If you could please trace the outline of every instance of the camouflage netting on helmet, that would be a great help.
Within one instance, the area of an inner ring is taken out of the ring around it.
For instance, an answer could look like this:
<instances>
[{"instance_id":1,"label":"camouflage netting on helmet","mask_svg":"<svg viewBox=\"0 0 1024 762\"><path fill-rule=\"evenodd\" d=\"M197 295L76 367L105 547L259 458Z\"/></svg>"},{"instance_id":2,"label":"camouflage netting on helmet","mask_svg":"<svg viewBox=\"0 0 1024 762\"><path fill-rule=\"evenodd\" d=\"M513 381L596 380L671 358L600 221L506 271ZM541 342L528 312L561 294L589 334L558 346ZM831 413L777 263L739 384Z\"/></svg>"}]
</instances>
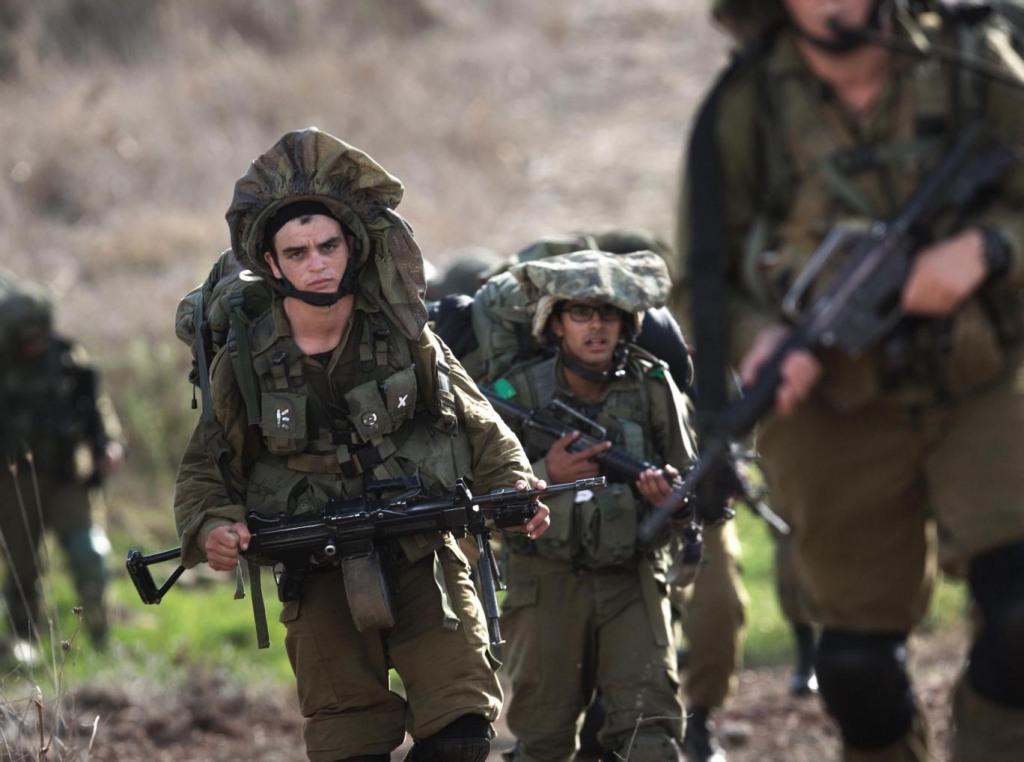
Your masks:
<instances>
[{"instance_id":1,"label":"camouflage netting on helmet","mask_svg":"<svg viewBox=\"0 0 1024 762\"><path fill-rule=\"evenodd\" d=\"M545 331L550 314L558 302L566 300L604 302L615 306L636 317L635 332L639 332L643 312L649 309L664 306L667 297L670 280L666 265L660 256L650 251L619 255L596 251L580 251L574 253L517 264L510 271L520 284L533 313L533 335L540 341L545 341Z\"/></svg>"},{"instance_id":2,"label":"camouflage netting on helmet","mask_svg":"<svg viewBox=\"0 0 1024 762\"><path fill-rule=\"evenodd\" d=\"M53 319L53 306L49 294L42 286L18 281L0 273L0 351L8 351L24 336L30 333L45 334L51 332Z\"/></svg>"},{"instance_id":3,"label":"camouflage netting on helmet","mask_svg":"<svg viewBox=\"0 0 1024 762\"><path fill-rule=\"evenodd\" d=\"M423 259L408 224L394 210L403 198L403 185L368 155L329 134L313 128L286 134L277 144L253 162L248 172L236 182L233 200L226 217L230 229L232 246L241 264L265 278L274 279L263 255L268 248L264 239L265 224L279 208L299 200L316 200L329 208L357 239L358 256L349 265L357 267L359 289L388 315L408 338L418 338L428 318L422 298L426 286Z\"/></svg>"}]
</instances>

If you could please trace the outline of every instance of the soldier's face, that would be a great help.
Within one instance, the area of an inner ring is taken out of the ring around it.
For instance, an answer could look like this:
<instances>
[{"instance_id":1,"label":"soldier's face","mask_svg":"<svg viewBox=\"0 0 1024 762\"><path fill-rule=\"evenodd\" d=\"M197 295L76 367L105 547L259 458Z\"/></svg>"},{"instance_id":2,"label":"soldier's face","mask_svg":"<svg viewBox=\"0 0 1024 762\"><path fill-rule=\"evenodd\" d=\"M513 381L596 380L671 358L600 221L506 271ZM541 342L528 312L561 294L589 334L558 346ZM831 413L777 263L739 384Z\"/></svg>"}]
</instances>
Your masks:
<instances>
[{"instance_id":1,"label":"soldier's face","mask_svg":"<svg viewBox=\"0 0 1024 762\"><path fill-rule=\"evenodd\" d=\"M563 304L560 312L551 318L551 330L561 342L563 352L567 352L587 367L602 373L613 366L615 349L621 336L623 313L607 304L596 301L570 301Z\"/></svg>"},{"instance_id":2,"label":"soldier's face","mask_svg":"<svg viewBox=\"0 0 1024 762\"><path fill-rule=\"evenodd\" d=\"M786 8L797 26L812 37L828 40L834 39L834 33L829 25L829 19L835 19L845 26L857 28L865 26L877 0L783 0Z\"/></svg>"},{"instance_id":3,"label":"soldier's face","mask_svg":"<svg viewBox=\"0 0 1024 762\"><path fill-rule=\"evenodd\" d=\"M326 293L333 293L337 291L349 261L350 249L342 228L338 220L322 215L310 215L296 218L285 224L275 235L273 245L277 254L276 261L271 252L265 252L265 259L276 278L284 277L299 290Z\"/></svg>"}]
</instances>

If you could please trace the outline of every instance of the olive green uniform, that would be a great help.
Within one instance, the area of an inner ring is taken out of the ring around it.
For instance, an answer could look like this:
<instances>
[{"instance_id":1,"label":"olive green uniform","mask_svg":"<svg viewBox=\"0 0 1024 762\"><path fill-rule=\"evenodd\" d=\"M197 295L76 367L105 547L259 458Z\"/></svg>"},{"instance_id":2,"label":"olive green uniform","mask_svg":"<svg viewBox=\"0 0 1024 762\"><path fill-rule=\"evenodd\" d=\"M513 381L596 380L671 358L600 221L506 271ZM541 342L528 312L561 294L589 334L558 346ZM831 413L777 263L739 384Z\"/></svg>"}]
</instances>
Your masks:
<instances>
[{"instance_id":1,"label":"olive green uniform","mask_svg":"<svg viewBox=\"0 0 1024 762\"><path fill-rule=\"evenodd\" d=\"M524 452L448 350L426 327L424 261L409 226L394 210L404 195L403 185L365 153L313 128L286 134L238 180L227 218L237 261L273 285L275 294L265 312L239 320L235 305L246 306L244 277L237 303L233 287L213 288L208 296L228 303L206 305L203 289L185 298L205 315L229 313L231 328L210 369L209 403L184 455L176 482L175 513L186 567L205 560L205 545L214 528L245 520L247 513L299 515L317 510L329 499L359 498L371 489L388 499L406 491L385 486L387 480L416 476L425 496L450 494L461 476L478 492L533 479ZM315 553L297 596L289 595L280 617L287 630L285 644L296 678L308 757L313 762L389 754L409 731L416 742L413 758L459 753L478 760L487 754L489 725L500 712L501 693L487 646L486 626L465 558L449 533L432 532L375 543L372 553L342 558ZM313 205L341 223L349 253L337 294L310 294L276 277L263 258L274 215L288 213L297 203ZM330 352L308 357L294 340L281 293L312 305L349 297L352 309L338 345ZM397 669L408 693L405 701L388 690L388 668Z\"/></svg>"},{"instance_id":2,"label":"olive green uniform","mask_svg":"<svg viewBox=\"0 0 1024 762\"><path fill-rule=\"evenodd\" d=\"M720 708L735 688L742 659L746 607L749 602L739 569L740 547L734 521L704 529L704 559L699 573L692 586L672 593L679 611L682 631L688 645L685 687L688 707Z\"/></svg>"},{"instance_id":3,"label":"olive green uniform","mask_svg":"<svg viewBox=\"0 0 1024 762\"><path fill-rule=\"evenodd\" d=\"M597 689L603 697L607 717L598 738L604 747L631 759L660 760L676 759L683 724L665 578L668 557L663 545L641 546L637 540L637 522L647 508L631 484L616 483L587 497L559 496L551 499L552 525L548 533L532 544L513 537L508 538L508 596L503 605L502 626L508 640L505 653L512 686L508 723L517 740L515 759L543 762L572 759L582 715ZM566 387L560 361L551 357L514 370L497 385L514 402L530 409L544 406L556 395L607 427L610 441L655 464L672 463L683 469L692 457L681 398L665 369L634 356L624 377L608 382L601 402L584 406ZM538 476L544 479L546 449L524 432L524 444ZM629 742L635 729L639 730L630 752Z\"/></svg>"},{"instance_id":4,"label":"olive green uniform","mask_svg":"<svg viewBox=\"0 0 1024 762\"><path fill-rule=\"evenodd\" d=\"M108 441L121 439L121 426L108 398L95 395L94 373L83 350L51 335L45 353L34 362L19 361L5 352L0 357L0 425L8 451L0 481L0 545L8 570L3 595L15 635L27 639L39 633L40 576L49 558L42 541L45 529L53 530L64 550L83 612L86 629L98 644L104 643L107 632L105 594L107 578L106 559L111 547L102 526L102 502L90 483Z\"/></svg>"},{"instance_id":5,"label":"olive green uniform","mask_svg":"<svg viewBox=\"0 0 1024 762\"><path fill-rule=\"evenodd\" d=\"M287 432L273 430L271 420L257 437L247 425L244 400L226 349L219 355L211 372L215 413L232 453L228 470L237 488L246 495L245 507L229 498L217 468L206 454L201 423L187 448L179 473L175 506L186 566L202 561L208 532L220 525L243 520L247 509L266 514L309 511L327 499L362 494L363 476L345 474L336 449L315 448L317 435L322 443L347 426L330 417L343 401L352 411L358 403L351 393L367 383L393 391L381 416L398 416L392 440L398 451L370 469L376 479L418 471L425 488L434 493L452 486L457 474L471 479L476 490L486 491L531 476L518 444L445 348L426 329L416 343L392 332L380 338L388 322L359 295L347 332L324 366L295 347L280 299L255 330L254 357L278 357L293 388L309 396L308 406L295 397L273 397L274 370L266 370L265 404L292 402L296 413L304 406L309 418ZM387 631L356 632L339 568L327 566L305 579L300 600L286 603L280 617L287 627L286 645L297 679L309 759L315 762L389 752L400 744L407 729L415 738L428 737L465 713L496 719L502 698L486 646L487 632L465 558L450 535L438 533L405 538L382 549L395 583L395 626ZM436 426L437 363L447 364L460 433L453 439ZM404 701L387 688L389 664L402 676L409 700Z\"/></svg>"},{"instance_id":6,"label":"olive green uniform","mask_svg":"<svg viewBox=\"0 0 1024 762\"><path fill-rule=\"evenodd\" d=\"M810 397L789 419L770 418L763 426L758 443L772 491L792 525L794 561L826 628L856 633L906 633L921 621L934 583L936 527L940 558L948 569L961 571L976 555L1024 538L1024 480L1017 460L1024 444L1024 387L1020 380L1020 291L1024 281L1024 171L1018 168L1004 181L996 199L968 223L996 228L1010 245L1009 273L968 300L951 321L948 351L934 351L927 330L913 337L910 366L888 374L881 348L853 361L834 350L818 352L825 373ZM865 127L805 67L790 31L783 29L759 64L737 73L720 93L717 128L732 361L739 363L761 328L783 321L780 307L783 296L833 223L885 219L899 210L943 149L933 130L949 126L954 108L950 73L935 64L894 55L886 83ZM979 113L1006 138L1018 143L1023 127L1019 95L990 84L983 99L960 101L961 114ZM958 744L972 736L989 759L1015 759L1024 743L1024 714L983 738L980 723L960 724ZM688 196L700 189L688 188L681 204L674 306L680 319L688 317L690 228ZM896 748L863 755L848 748L848 759L924 759L919 742L910 740ZM995 751L1008 745L1018 749L1008 757Z\"/></svg>"}]
</instances>

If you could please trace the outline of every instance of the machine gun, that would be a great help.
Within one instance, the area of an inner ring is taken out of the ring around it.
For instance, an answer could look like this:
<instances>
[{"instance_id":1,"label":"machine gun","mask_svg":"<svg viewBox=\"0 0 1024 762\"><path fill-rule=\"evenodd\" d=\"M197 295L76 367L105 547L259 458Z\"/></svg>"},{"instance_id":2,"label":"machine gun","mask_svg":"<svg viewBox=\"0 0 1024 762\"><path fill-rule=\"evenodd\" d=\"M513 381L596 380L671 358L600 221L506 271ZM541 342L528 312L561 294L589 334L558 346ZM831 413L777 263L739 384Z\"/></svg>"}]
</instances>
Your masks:
<instances>
[{"instance_id":1,"label":"machine gun","mask_svg":"<svg viewBox=\"0 0 1024 762\"><path fill-rule=\"evenodd\" d=\"M702 456L664 503L646 517L639 530L641 538L652 538L673 515L681 499L692 492L722 460L729 457L732 441L748 434L773 405L781 379L781 367L789 352L835 346L854 358L892 334L905 320L899 301L918 249L927 241L921 233L941 220L956 223L1021 159L1013 149L993 141L979 124L966 128L898 214L864 232L838 226L829 233L785 298L784 309L795 325L789 335L760 368L756 382L743 388L741 397L723 411L702 441ZM834 275L806 308L802 304L811 286L835 260L840 259Z\"/></svg>"},{"instance_id":2,"label":"machine gun","mask_svg":"<svg viewBox=\"0 0 1024 762\"><path fill-rule=\"evenodd\" d=\"M500 489L475 497L463 479L458 480L453 494L434 497L423 495L418 476L412 476L369 483L365 495L349 499L329 499L321 510L295 515L279 514L267 517L251 511L246 518L252 536L244 557L279 569L278 592L282 602L299 598L303 579L311 570L331 566L336 561L371 553L376 542L433 531L450 531L457 536L474 535L480 555L477 565L490 640L495 647L502 643L496 590L503 589L489 539L491 530L488 521L498 530L525 524L534 516L539 500L546 495L605 487L605 479L601 477L551 485L544 489ZM158 604L184 571L181 564L158 589L148 566L180 557L181 547L148 556L135 549L128 551L126 567L143 603ZM382 492L403 490L397 497L381 498Z\"/></svg>"}]
</instances>

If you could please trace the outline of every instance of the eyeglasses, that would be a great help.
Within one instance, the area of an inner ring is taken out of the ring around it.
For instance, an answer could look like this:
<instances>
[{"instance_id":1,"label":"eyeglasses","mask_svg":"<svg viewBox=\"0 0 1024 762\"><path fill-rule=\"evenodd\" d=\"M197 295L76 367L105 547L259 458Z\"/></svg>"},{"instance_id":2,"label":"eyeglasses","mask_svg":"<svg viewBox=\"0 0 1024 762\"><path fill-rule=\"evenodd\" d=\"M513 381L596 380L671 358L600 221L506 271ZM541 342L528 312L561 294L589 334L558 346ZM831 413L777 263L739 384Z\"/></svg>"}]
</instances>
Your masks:
<instances>
[{"instance_id":1,"label":"eyeglasses","mask_svg":"<svg viewBox=\"0 0 1024 762\"><path fill-rule=\"evenodd\" d=\"M590 322L596 312L602 322L613 322L621 320L623 314L621 310L614 306L609 304L603 304L596 306L581 304L570 304L562 310L569 315L572 322L583 323Z\"/></svg>"}]
</instances>

